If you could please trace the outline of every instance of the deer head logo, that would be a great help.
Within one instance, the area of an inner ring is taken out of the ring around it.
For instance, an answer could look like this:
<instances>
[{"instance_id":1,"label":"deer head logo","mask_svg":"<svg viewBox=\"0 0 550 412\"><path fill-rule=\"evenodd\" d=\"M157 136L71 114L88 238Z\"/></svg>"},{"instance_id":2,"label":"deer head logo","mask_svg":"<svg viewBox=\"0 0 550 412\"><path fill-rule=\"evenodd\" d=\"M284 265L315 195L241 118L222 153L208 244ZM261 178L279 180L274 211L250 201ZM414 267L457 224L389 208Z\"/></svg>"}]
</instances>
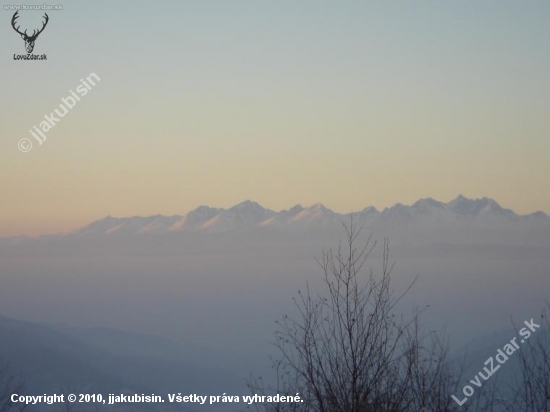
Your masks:
<instances>
[{"instance_id":1,"label":"deer head logo","mask_svg":"<svg viewBox=\"0 0 550 412\"><path fill-rule=\"evenodd\" d=\"M33 51L35 42L39 34L43 31L47 24L49 20L48 16L45 12L45 20L41 29L37 31L34 29L32 36L27 35L27 30L24 32L19 31L19 26L15 27L16 21L18 17L18 11L16 11L12 19L12 26L17 33L19 33L25 42L26 51L30 54Z\"/></svg>"}]
</instances>

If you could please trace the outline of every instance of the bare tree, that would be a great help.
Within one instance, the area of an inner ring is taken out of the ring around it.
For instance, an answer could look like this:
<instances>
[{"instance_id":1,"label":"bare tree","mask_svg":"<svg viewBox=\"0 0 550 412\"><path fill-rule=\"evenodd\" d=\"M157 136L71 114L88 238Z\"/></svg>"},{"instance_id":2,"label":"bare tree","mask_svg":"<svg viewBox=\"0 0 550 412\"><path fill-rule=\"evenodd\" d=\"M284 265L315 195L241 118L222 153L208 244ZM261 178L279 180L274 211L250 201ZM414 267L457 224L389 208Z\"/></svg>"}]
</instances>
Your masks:
<instances>
[{"instance_id":1,"label":"bare tree","mask_svg":"<svg viewBox=\"0 0 550 412\"><path fill-rule=\"evenodd\" d=\"M286 316L279 322L274 343L281 357L273 362L277 379L275 387L267 387L261 379L250 379L249 388L258 394L299 392L303 403L268 403L256 405L257 410L283 412L404 412L435 411L439 412L464 411L490 411L491 399L485 396L460 407L452 399L451 395L459 390L463 368L453 367L448 358L448 344L444 337L433 332L424 333L420 325L420 311L414 312L408 320L394 313L396 305L415 283L416 277L402 294L396 294L391 287L391 274L394 265L390 263L388 240L383 242L381 272L377 277L372 269L366 271L366 264L377 244L369 238L363 248L356 247L361 230L352 222L346 229L346 242L335 251L324 252L318 262L323 270L326 295L313 295L308 286L294 301L298 311L297 319Z\"/></svg>"},{"instance_id":2,"label":"bare tree","mask_svg":"<svg viewBox=\"0 0 550 412\"><path fill-rule=\"evenodd\" d=\"M539 331L524 342L519 353L519 359L521 374L519 378L515 383L514 396L508 407L508 411L521 412L550 412L550 302L547 302L545 309L542 311L540 319L541 327Z\"/></svg>"}]
</instances>

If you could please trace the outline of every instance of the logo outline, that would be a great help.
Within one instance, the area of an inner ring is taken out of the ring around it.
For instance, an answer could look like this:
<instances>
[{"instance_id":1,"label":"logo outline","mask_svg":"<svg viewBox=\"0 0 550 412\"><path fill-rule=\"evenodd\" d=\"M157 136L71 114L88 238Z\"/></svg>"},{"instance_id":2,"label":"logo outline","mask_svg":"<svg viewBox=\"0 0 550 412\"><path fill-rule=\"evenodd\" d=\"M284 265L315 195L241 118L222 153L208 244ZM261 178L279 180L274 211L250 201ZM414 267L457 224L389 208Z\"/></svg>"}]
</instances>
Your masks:
<instances>
[{"instance_id":1,"label":"logo outline","mask_svg":"<svg viewBox=\"0 0 550 412\"><path fill-rule=\"evenodd\" d=\"M41 29L37 30L33 30L33 33L30 37L27 33L27 29L23 32L20 31L20 25L15 28L17 18L19 18L19 10L14 13L11 21L11 25L16 32L21 35L21 37L25 42L25 46L27 54L31 54L34 50L35 42L38 37L43 31L47 25L49 21L49 17L47 13L44 13L45 20Z\"/></svg>"}]
</instances>

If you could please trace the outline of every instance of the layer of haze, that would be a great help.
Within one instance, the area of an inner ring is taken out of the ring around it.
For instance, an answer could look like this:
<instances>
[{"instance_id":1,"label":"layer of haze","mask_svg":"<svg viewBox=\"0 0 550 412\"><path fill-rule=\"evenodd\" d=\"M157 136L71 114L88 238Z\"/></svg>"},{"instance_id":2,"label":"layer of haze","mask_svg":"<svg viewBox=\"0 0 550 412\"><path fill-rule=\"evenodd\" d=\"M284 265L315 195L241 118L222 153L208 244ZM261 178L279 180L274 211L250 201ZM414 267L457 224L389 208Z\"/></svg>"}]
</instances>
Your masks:
<instances>
[{"instance_id":1,"label":"layer of haze","mask_svg":"<svg viewBox=\"0 0 550 412\"><path fill-rule=\"evenodd\" d=\"M548 47L550 3L542 1L426 2L352 2L290 1L64 2L64 11L51 11L49 25L37 40L34 53L48 55L47 61L14 61L12 55L25 53L23 41L8 24L13 13L0 9L0 71L2 75L0 161L0 236L65 231L106 215L183 214L201 204L225 208L249 197L276 211L300 203L307 205L320 202L342 213L372 205L379 208L428 196L447 201L461 193L469 197L489 196L520 213L542 210L550 213L549 167L550 139L550 51ZM48 140L28 153L20 153L16 143L48 114L91 72L102 79L48 134ZM40 24L40 12L22 12L22 24Z\"/></svg>"}]
</instances>

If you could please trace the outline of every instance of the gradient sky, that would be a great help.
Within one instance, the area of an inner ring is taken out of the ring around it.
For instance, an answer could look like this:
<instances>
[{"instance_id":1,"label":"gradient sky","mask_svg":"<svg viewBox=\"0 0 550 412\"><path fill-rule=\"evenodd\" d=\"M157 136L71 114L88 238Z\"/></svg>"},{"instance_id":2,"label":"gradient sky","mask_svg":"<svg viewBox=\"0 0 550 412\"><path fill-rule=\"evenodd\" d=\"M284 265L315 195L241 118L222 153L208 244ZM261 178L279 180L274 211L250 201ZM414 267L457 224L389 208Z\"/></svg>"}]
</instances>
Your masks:
<instances>
[{"instance_id":1,"label":"gradient sky","mask_svg":"<svg viewBox=\"0 0 550 412\"><path fill-rule=\"evenodd\" d=\"M470 197L488 196L521 214L541 210L550 213L550 3L546 1L424 1L420 2L310 1L194 1L127 1L65 2L63 11L51 11L49 25L37 39L34 54L47 53L47 61L13 61L13 54L25 54L23 40L9 26L13 12L0 9L1 136L0 143L0 236L48 233L71 229L107 215L183 214L202 204L225 208L249 198L275 210L320 202L342 213L373 205L381 209L396 202L410 203L425 196L447 201L461 194ZM48 134L48 141L23 154L16 144L49 113L91 72L102 79ZM40 25L41 12L21 12L21 24Z\"/></svg>"}]
</instances>

